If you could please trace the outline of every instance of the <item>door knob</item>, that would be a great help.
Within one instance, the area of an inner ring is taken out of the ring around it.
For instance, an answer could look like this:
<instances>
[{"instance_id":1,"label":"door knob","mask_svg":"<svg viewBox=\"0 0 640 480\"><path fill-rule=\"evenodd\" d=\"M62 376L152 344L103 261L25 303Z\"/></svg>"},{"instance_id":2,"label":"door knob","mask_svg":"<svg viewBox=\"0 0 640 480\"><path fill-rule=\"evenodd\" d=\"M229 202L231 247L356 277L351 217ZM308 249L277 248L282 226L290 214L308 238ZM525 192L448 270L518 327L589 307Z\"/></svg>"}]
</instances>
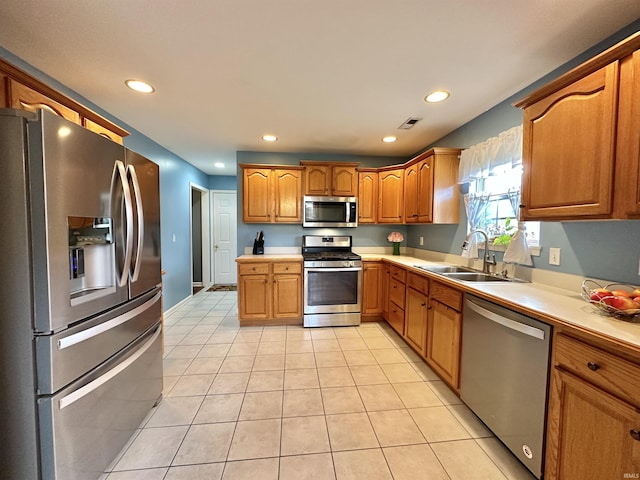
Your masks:
<instances>
[{"instance_id":1,"label":"door knob","mask_svg":"<svg viewBox=\"0 0 640 480\"><path fill-rule=\"evenodd\" d=\"M593 371L597 371L600 367L600 366L598 363L591 361L587 363L587 367L591 370Z\"/></svg>"}]
</instances>

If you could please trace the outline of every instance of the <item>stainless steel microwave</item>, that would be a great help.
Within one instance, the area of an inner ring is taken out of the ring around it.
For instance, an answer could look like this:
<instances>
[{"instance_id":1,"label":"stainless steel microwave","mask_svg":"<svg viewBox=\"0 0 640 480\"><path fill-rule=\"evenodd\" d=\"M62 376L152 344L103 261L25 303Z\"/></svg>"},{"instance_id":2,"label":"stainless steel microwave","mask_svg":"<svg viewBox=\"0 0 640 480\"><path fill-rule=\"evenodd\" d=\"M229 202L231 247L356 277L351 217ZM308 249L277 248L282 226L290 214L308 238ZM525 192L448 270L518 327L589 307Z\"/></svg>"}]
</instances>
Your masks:
<instances>
[{"instance_id":1,"label":"stainless steel microwave","mask_svg":"<svg viewBox=\"0 0 640 480\"><path fill-rule=\"evenodd\" d=\"M304 208L303 227L357 227L358 210L356 197L334 197L312 196L304 196L303 202Z\"/></svg>"}]
</instances>

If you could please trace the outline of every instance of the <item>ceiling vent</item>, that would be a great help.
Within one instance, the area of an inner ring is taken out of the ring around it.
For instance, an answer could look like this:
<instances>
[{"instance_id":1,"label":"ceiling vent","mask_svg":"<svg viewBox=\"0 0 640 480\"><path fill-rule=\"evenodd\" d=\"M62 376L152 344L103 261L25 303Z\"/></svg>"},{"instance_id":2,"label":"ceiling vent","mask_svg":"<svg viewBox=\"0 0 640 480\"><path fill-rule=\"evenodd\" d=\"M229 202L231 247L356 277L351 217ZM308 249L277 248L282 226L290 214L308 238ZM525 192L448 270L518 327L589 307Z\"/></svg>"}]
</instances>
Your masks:
<instances>
[{"instance_id":1,"label":"ceiling vent","mask_svg":"<svg viewBox=\"0 0 640 480\"><path fill-rule=\"evenodd\" d=\"M398 127L398 129L410 129L417 123L421 120L423 120L421 118L411 117Z\"/></svg>"}]
</instances>

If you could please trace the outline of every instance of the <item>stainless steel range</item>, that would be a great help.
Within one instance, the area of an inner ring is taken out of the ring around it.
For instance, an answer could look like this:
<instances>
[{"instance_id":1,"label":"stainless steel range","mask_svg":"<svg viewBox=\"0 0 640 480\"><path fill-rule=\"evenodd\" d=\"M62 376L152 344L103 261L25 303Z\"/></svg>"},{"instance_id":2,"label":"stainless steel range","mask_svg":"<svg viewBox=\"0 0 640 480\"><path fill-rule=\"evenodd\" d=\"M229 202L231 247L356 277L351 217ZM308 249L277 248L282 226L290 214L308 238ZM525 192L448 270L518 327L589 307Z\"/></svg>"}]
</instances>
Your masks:
<instances>
[{"instance_id":1,"label":"stainless steel range","mask_svg":"<svg viewBox=\"0 0 640 480\"><path fill-rule=\"evenodd\" d=\"M304 235L303 240L302 252L304 263L304 327L340 326L351 326L360 324L361 314L362 261L360 256L352 252L352 236L328 236Z\"/></svg>"}]
</instances>

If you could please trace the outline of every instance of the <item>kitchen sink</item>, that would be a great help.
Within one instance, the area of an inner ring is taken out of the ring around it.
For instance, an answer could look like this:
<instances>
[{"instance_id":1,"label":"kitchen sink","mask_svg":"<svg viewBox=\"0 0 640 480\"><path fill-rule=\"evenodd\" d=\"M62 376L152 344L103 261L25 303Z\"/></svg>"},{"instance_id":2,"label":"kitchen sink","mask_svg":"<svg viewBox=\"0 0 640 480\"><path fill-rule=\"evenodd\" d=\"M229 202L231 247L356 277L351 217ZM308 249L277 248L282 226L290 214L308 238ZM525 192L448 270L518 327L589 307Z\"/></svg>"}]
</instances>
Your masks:
<instances>
[{"instance_id":1,"label":"kitchen sink","mask_svg":"<svg viewBox=\"0 0 640 480\"><path fill-rule=\"evenodd\" d=\"M496 276L483 273L474 272L470 272L466 271L468 272L442 273L445 277L457 280L469 282L510 282L511 279L503 277Z\"/></svg>"},{"instance_id":2,"label":"kitchen sink","mask_svg":"<svg viewBox=\"0 0 640 480\"><path fill-rule=\"evenodd\" d=\"M478 273L477 271L467 267L452 265L415 265L415 267L422 269L429 272L442 274L459 273Z\"/></svg>"},{"instance_id":3,"label":"kitchen sink","mask_svg":"<svg viewBox=\"0 0 640 480\"><path fill-rule=\"evenodd\" d=\"M449 278L467 282L512 282L514 279L489 274L467 267L455 265L416 265L414 267Z\"/></svg>"}]
</instances>

